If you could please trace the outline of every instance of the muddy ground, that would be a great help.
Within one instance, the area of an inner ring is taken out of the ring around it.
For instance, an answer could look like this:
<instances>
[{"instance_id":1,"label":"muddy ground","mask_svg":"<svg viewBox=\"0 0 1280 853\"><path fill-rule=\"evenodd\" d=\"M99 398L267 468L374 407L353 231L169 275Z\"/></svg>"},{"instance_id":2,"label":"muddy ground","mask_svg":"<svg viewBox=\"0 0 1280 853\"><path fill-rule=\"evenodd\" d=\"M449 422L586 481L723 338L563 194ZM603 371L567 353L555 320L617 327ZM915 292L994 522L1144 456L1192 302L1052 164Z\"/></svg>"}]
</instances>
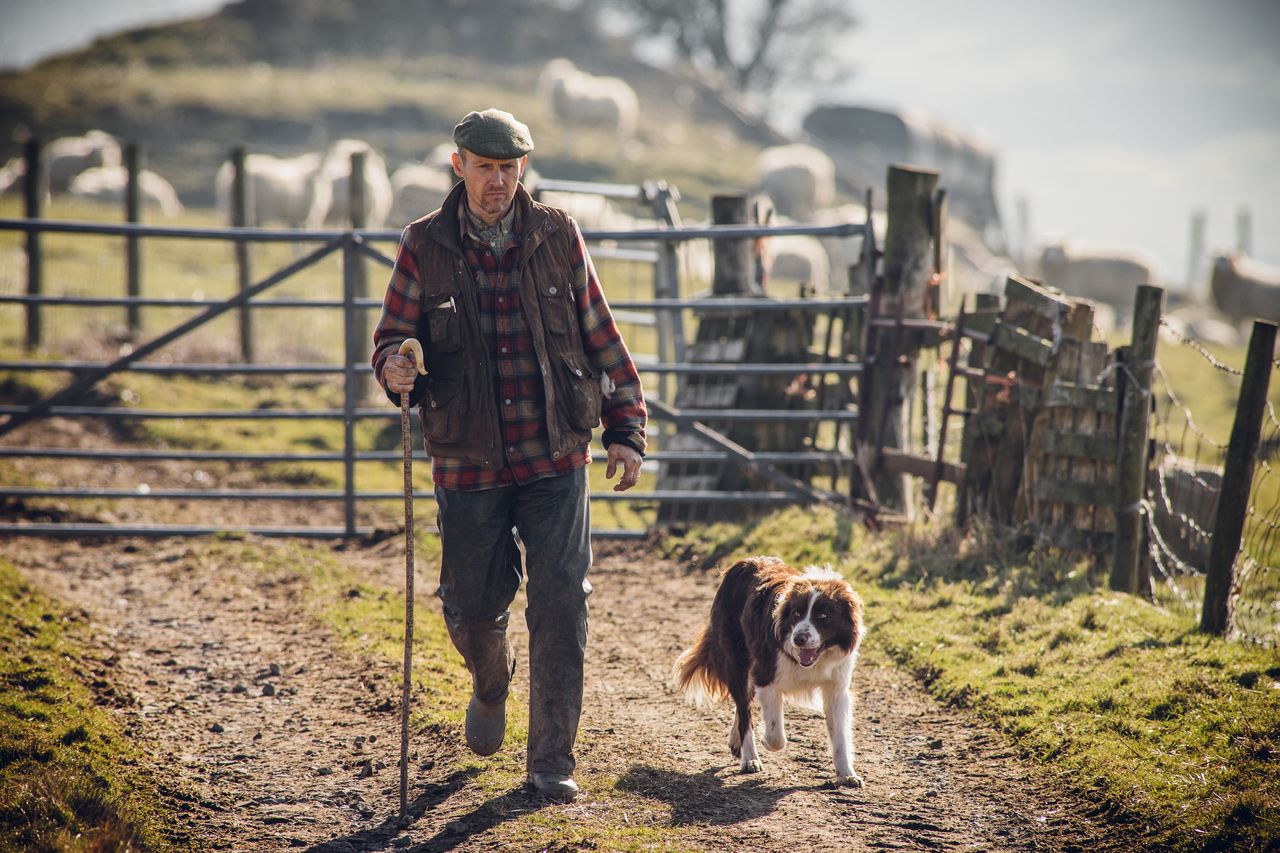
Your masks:
<instances>
[{"instance_id":1,"label":"muddy ground","mask_svg":"<svg viewBox=\"0 0 1280 853\"><path fill-rule=\"evenodd\" d=\"M47 591L88 613L99 637L99 693L162 772L166 795L181 815L180 834L202 849L263 850L508 849L504 824L537 809L566 809L580 826L627 823L626 803L635 803L637 818L679 827L684 842L696 849L765 850L1132 850L1137 836L1018 756L1005 737L966 712L938 705L905 674L876 661L874 633L854 678L856 768L867 784L861 789L833 788L825 731L819 715L795 708L787 713L791 742L784 753L763 753L764 772L740 776L725 744L730 709L699 710L681 701L668 686L672 661L706 618L716 576L659 558L640 546L602 543L597 547L584 712L578 746L578 765L591 775L620 778L624 797L603 798L588 785L574 805L553 805L517 787L495 798L481 793L463 770L460 732L444 729L414 732L411 781L414 821L398 825L399 666L346 651L325 627L308 618L304 579L290 570L244 571L208 560L197 539L76 539L0 537L0 551ZM344 546L341 557L372 582L397 590L404 582L401 543L392 536L378 544ZM58 477L107 487L140 474L97 466L70 472L59 462ZM434 608L434 566L419 564L418 608ZM508 743L502 748L515 770L523 766L523 744ZM516 613L511 624L523 662L524 620ZM153 465L144 475L159 483L175 473ZM85 433L64 440L92 444L100 437ZM528 675L523 665L516 672L521 695ZM7 514L28 512L11 502Z\"/></svg>"},{"instance_id":2,"label":"muddy ground","mask_svg":"<svg viewBox=\"0 0 1280 853\"><path fill-rule=\"evenodd\" d=\"M9 539L0 549L45 589L89 612L103 642L101 667L126 726L178 790L199 793L176 803L198 847L252 850L329 845L324 849L487 849L500 846L493 816L542 807L580 810L587 821L602 802L588 789L576 805L554 806L516 790L496 805L477 795L458 770L457 732L415 732L412 791L420 817L402 832L390 818L398 809L398 670L383 660L363 660L339 650L333 636L306 618L300 577L288 571L245 575L201 560L198 543L131 540L102 545L56 540ZM687 829L689 843L707 848L758 849L1058 850L1124 848L1123 837L1087 804L1046 783L1002 738L967 713L939 706L899 671L862 661L855 676L857 769L867 782L862 790L826 787L831 770L822 720L810 711L789 711L791 742L784 754L764 754L765 772L741 777L724 744L730 711L702 711L680 702L667 685L671 662L702 620L713 592L712 577L606 545L595 568L586 701L578 752L580 766L616 775L638 796L667 803L670 823ZM392 583L386 546L345 555ZM505 745L515 767L523 765L520 744ZM522 620L512 621L522 648ZM425 570L417 588L429 589Z\"/></svg>"}]
</instances>

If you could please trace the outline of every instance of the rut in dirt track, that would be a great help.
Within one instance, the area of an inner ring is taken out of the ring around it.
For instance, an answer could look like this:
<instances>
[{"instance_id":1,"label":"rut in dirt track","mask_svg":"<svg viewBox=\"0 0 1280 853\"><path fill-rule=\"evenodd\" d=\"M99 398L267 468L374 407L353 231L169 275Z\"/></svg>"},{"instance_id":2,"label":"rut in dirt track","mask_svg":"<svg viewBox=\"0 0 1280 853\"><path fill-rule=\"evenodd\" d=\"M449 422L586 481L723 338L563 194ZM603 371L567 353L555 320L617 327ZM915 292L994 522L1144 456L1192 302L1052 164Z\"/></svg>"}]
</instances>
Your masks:
<instances>
[{"instance_id":1,"label":"rut in dirt track","mask_svg":"<svg viewBox=\"0 0 1280 853\"><path fill-rule=\"evenodd\" d=\"M179 789L197 796L177 803L197 847L245 850L282 849L320 845L327 850L406 849L494 849L503 837L490 804L458 771L457 732L416 732L410 773L421 818L402 832L389 817L398 809L398 667L339 650L330 634L303 617L302 582L292 571L252 572L210 562L195 543L118 542L97 547L59 540L8 539L0 550L42 587L89 612L105 644L103 666L118 695L128 731ZM942 708L894 669L861 663L854 677L856 769L867 782L862 790L826 787L832 771L822 720L812 712L788 709L790 743L784 753L763 753L764 772L741 776L725 744L731 708L703 711L684 704L669 687L671 662L701 626L714 593L715 577L607 545L594 567L585 705L577 756L583 775L616 775L626 796L650 809L657 802L688 844L708 849L777 850L1059 850L1124 848L1122 829L1088 816L1091 806L1038 780L1001 738L965 713ZM400 586L387 546L343 552L371 582ZM517 612L511 622L521 661L517 689L526 696L524 619ZM587 826L607 808L589 789L574 806ZM549 806L515 790L502 800L509 815ZM523 744L503 746L516 770L523 766ZM430 567L420 565L419 590L433 590ZM439 607L426 594L418 607Z\"/></svg>"}]
</instances>

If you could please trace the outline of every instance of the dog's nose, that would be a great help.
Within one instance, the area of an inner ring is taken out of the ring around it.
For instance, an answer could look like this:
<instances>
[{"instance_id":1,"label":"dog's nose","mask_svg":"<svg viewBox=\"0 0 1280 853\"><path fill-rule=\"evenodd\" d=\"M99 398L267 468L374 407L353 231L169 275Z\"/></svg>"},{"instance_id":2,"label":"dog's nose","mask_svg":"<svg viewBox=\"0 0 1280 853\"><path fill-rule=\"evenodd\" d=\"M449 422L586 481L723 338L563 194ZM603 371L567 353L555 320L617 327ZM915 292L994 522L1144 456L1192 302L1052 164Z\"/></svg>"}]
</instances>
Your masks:
<instances>
[{"instance_id":1,"label":"dog's nose","mask_svg":"<svg viewBox=\"0 0 1280 853\"><path fill-rule=\"evenodd\" d=\"M799 631L794 637L794 641L797 646L809 646L811 638L810 635L807 631Z\"/></svg>"}]
</instances>

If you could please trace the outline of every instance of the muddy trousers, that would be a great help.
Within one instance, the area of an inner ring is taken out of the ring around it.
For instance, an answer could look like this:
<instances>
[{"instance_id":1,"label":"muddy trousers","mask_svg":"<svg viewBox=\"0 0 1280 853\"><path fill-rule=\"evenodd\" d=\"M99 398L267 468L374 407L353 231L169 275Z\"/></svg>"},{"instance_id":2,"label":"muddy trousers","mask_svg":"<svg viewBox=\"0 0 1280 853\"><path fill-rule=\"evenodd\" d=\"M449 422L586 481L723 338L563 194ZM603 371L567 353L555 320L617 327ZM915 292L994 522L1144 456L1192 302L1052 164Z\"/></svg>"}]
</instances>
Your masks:
<instances>
[{"instance_id":1,"label":"muddy trousers","mask_svg":"<svg viewBox=\"0 0 1280 853\"><path fill-rule=\"evenodd\" d=\"M585 467L566 475L544 478L531 483L478 491L435 490L443 552L438 592L451 638L472 674L475 693L488 705L505 698L514 663L506 636L509 608L527 572L527 621L530 647L530 697L527 771L572 775L575 764L573 750L581 712L590 584L586 577L592 561L589 533L589 502ZM525 551L524 571L515 533Z\"/></svg>"}]
</instances>

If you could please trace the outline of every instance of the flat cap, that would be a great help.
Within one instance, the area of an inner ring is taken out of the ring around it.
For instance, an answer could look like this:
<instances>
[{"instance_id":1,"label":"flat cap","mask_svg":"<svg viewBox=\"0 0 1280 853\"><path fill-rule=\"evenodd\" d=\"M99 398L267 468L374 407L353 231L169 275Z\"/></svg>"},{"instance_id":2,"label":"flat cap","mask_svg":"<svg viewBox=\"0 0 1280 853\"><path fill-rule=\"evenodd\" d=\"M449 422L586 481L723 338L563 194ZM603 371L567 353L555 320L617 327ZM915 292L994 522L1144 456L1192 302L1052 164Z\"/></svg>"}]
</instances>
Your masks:
<instances>
[{"instance_id":1,"label":"flat cap","mask_svg":"<svg viewBox=\"0 0 1280 853\"><path fill-rule=\"evenodd\" d=\"M510 113L493 108L482 111L471 111L455 126L453 139L457 145L483 157L500 160L518 159L532 151L534 147L529 128Z\"/></svg>"}]
</instances>

